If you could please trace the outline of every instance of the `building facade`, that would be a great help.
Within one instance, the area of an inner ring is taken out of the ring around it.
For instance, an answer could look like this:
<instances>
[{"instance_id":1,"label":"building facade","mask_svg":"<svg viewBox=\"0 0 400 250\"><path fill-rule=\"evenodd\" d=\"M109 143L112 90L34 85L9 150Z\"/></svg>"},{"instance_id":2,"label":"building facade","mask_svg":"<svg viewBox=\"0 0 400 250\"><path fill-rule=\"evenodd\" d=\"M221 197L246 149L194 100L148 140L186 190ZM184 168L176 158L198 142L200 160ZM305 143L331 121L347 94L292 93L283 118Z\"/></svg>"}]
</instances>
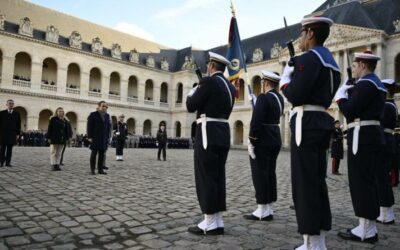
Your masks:
<instances>
[{"instance_id":1,"label":"building facade","mask_svg":"<svg viewBox=\"0 0 400 250\"><path fill-rule=\"evenodd\" d=\"M187 113L185 103L187 93L198 80L194 70L195 61L204 72L206 68L205 63L208 51L226 54L226 47L219 47L204 51L187 48L178 50L155 46L153 43L134 39L132 43L136 48L122 49L118 39L124 39L124 35L113 34L115 39L111 44L103 44L101 37L108 37L103 41L111 41L107 29L101 26L98 30L99 34L88 39L90 34L78 31L86 21L76 20L77 27L68 34L63 34L49 18L38 25L39 29L35 26L35 17L23 14L49 12L62 19L64 14L22 1L3 0L0 4L0 103L4 103L8 99L14 99L17 111L21 114L23 130L46 130L49 119L57 107L63 107L76 134L85 134L87 117L96 107L97 101L104 100L109 103L109 111L115 123L118 115L125 114L130 132L139 135L155 135L161 120L167 124L167 132L170 137L193 137L196 115ZM346 78L346 70L354 52L369 49L382 57L376 72L379 77L400 80L400 1L392 0L360 1L337 1L327 1L313 13L333 18L335 22L326 45L332 52L342 71L342 78ZM240 80L239 95L229 121L231 127L232 145L242 146L246 144L251 116L251 108L246 85L250 84L256 94L260 94L260 72L265 69L281 72L289 56L284 44L287 39L284 29L280 29L243 40L243 45L246 55L248 74ZM290 136L288 123L290 106L286 102L284 115L281 120L281 129L284 146L288 147ZM392 11L383 25L370 11L377 8L383 8ZM335 119L344 120L334 102L328 111ZM294 35L300 32L300 23L289 27ZM354 13L365 12L360 22L354 17ZM400 97L396 95L396 100L399 106ZM348 11L344 15L338 16L344 10ZM22 7L19 12L15 5ZM26 12L27 8L34 11ZM69 19L74 17L64 15ZM366 17L371 18L365 22Z\"/></svg>"}]
</instances>

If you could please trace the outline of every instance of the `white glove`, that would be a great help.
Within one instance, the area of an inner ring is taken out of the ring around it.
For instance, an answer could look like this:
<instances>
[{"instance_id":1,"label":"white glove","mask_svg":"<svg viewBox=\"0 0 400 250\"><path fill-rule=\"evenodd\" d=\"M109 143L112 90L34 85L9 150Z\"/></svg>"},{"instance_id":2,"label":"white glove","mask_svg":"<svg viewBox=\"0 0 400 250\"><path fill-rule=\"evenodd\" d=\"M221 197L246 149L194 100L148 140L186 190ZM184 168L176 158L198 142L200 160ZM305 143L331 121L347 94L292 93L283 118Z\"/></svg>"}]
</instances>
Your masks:
<instances>
[{"instance_id":1,"label":"white glove","mask_svg":"<svg viewBox=\"0 0 400 250\"><path fill-rule=\"evenodd\" d=\"M190 97L197 91L198 86L197 86L193 88L189 91L189 92L187 96Z\"/></svg>"},{"instance_id":2,"label":"white glove","mask_svg":"<svg viewBox=\"0 0 400 250\"><path fill-rule=\"evenodd\" d=\"M256 104L257 98L254 94L249 94L248 96L250 101L254 103L255 104Z\"/></svg>"},{"instance_id":3,"label":"white glove","mask_svg":"<svg viewBox=\"0 0 400 250\"><path fill-rule=\"evenodd\" d=\"M350 89L354 87L354 85L348 85L344 83L337 91L334 97L335 102L336 102L341 99L347 99L348 97L347 93L348 89Z\"/></svg>"},{"instance_id":4,"label":"white glove","mask_svg":"<svg viewBox=\"0 0 400 250\"><path fill-rule=\"evenodd\" d=\"M251 143L249 139L248 142L248 152L250 156L253 160L257 157L256 156L254 152L254 148L255 148Z\"/></svg>"},{"instance_id":5,"label":"white glove","mask_svg":"<svg viewBox=\"0 0 400 250\"><path fill-rule=\"evenodd\" d=\"M281 87L286 84L291 82L292 78L293 70L294 72L294 67L287 64L286 65L283 72L279 83Z\"/></svg>"},{"instance_id":6,"label":"white glove","mask_svg":"<svg viewBox=\"0 0 400 250\"><path fill-rule=\"evenodd\" d=\"M156 144L157 148L159 145L159 143L157 141Z\"/></svg>"}]
</instances>

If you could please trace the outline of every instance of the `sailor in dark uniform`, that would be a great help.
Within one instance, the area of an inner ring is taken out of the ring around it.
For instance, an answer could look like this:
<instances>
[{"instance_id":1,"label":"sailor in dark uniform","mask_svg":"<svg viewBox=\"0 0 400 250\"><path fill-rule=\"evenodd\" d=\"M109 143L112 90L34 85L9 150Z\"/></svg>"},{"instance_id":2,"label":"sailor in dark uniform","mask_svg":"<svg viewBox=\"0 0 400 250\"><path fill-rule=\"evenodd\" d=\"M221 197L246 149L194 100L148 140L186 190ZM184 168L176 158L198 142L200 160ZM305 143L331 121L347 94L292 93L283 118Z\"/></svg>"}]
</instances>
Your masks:
<instances>
[{"instance_id":1,"label":"sailor in dark uniform","mask_svg":"<svg viewBox=\"0 0 400 250\"><path fill-rule=\"evenodd\" d=\"M298 226L298 232L303 235L304 244L296 249L325 249L325 232L331 229L331 214L327 187L326 183L327 155L331 134L334 128L333 124L334 120L327 112L336 91L340 83L340 71L330 52L323 44L329 35L330 27L333 23L331 19L323 17L311 17L303 19L299 48L306 53L293 58L294 67L286 65L281 80L281 90L293 107L290 118L291 137L291 173L293 198Z\"/></svg>"},{"instance_id":2,"label":"sailor in dark uniform","mask_svg":"<svg viewBox=\"0 0 400 250\"><path fill-rule=\"evenodd\" d=\"M378 192L380 208L380 214L376 221L385 224L393 224L395 220L393 209L394 201L395 203L394 196L391 184L390 174L393 168L395 168L396 148L396 144L394 134L394 130L396 126L397 122L398 110L394 100L395 88L395 81L391 79L382 80L388 92L386 98L383 115L381 122L384 132L386 143L382 157L382 164L379 169L379 173L377 182L378 186Z\"/></svg>"},{"instance_id":3,"label":"sailor in dark uniform","mask_svg":"<svg viewBox=\"0 0 400 250\"><path fill-rule=\"evenodd\" d=\"M116 160L119 161L123 161L123 150L125 145L125 141L127 137L128 132L128 128L126 123L124 121L125 116L123 114L118 117L120 119L119 120L115 126L114 128L115 132L116 142Z\"/></svg>"},{"instance_id":4,"label":"sailor in dark uniform","mask_svg":"<svg viewBox=\"0 0 400 250\"><path fill-rule=\"evenodd\" d=\"M331 156L332 160L332 174L337 175L341 175L339 172L340 160L343 159L344 152L343 147L343 140L344 136L342 130L340 126L340 121L336 120L334 124L335 128L332 134Z\"/></svg>"},{"instance_id":5,"label":"sailor in dark uniform","mask_svg":"<svg viewBox=\"0 0 400 250\"><path fill-rule=\"evenodd\" d=\"M268 221L273 219L273 214L272 203L277 201L277 196L276 161L282 144L279 125L281 115L283 114L284 102L283 97L276 91L279 85L280 75L269 71L262 71L262 86L264 93L259 95L254 108L250 125L250 129L248 145L253 183L255 190L256 201L258 205L256 210L251 215L244 215L244 219L255 220L259 220Z\"/></svg>"},{"instance_id":6,"label":"sailor in dark uniform","mask_svg":"<svg viewBox=\"0 0 400 250\"><path fill-rule=\"evenodd\" d=\"M355 85L347 84L343 84L336 93L335 100L338 104L340 110L346 118L348 126L347 140L348 144L348 173L350 192L355 215L359 218L359 225L352 229L338 234L342 239L371 243L375 243L378 239L378 235L375 220L379 215L379 204L377 183L379 170L382 166L381 161L382 148L385 143L384 133L380 121L383 113L385 102L386 88L377 76L373 73L380 57L373 55L371 51L366 51L362 53L355 53L352 65L352 75L357 80Z\"/></svg>"},{"instance_id":7,"label":"sailor in dark uniform","mask_svg":"<svg viewBox=\"0 0 400 250\"><path fill-rule=\"evenodd\" d=\"M194 161L196 188L198 198L201 210L205 217L203 221L197 225L188 229L189 233L215 235L224 233L224 226L222 218L222 212L226 210L225 168L226 161L230 145L230 127L228 121L230 115L234 104L235 96L235 87L224 77L223 73L226 67L230 62L224 57L209 51L210 58L207 67L207 72L208 76L203 78L198 85L189 92L186 104L188 112L193 112L197 111L197 123L194 150Z\"/></svg>"}]
</instances>

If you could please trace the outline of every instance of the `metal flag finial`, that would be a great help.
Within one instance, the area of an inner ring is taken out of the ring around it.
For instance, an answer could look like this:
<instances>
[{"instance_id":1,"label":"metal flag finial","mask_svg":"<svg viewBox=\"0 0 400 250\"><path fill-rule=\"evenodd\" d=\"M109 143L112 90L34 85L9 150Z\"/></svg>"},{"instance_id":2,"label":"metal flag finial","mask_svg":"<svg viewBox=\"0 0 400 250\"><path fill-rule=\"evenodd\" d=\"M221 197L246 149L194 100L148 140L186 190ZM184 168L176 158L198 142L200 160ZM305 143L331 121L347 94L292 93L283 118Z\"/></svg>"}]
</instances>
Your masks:
<instances>
[{"instance_id":1,"label":"metal flag finial","mask_svg":"<svg viewBox=\"0 0 400 250\"><path fill-rule=\"evenodd\" d=\"M232 0L231 1L231 7L230 5L232 15L233 15L234 18L235 16L235 10Z\"/></svg>"}]
</instances>

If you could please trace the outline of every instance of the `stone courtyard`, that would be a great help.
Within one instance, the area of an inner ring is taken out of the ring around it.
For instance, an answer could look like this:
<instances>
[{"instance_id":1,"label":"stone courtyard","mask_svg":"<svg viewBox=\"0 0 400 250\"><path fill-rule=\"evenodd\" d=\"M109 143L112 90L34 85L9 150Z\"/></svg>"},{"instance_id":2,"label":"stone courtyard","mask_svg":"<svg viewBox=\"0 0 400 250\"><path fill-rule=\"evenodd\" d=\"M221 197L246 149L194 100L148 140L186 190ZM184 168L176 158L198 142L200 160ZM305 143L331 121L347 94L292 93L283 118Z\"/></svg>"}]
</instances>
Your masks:
<instances>
[{"instance_id":1,"label":"stone courtyard","mask_svg":"<svg viewBox=\"0 0 400 250\"><path fill-rule=\"evenodd\" d=\"M302 242L302 237L296 232L297 228L294 211L288 207L292 204L289 168L289 153L283 150L278 159L278 202L274 203L275 212L273 222L251 222L243 219L242 215L251 212L256 207L251 179L247 151L231 150L227 164L227 200L228 210L225 214L225 235L200 237L187 233L187 227L194 224L202 219L195 193L192 150L167 150L167 162L156 161L156 151L151 149L130 149L125 151L125 162L114 161L114 149L109 150L107 157L108 175L97 175L93 176L89 174L89 150L82 148L67 148L64 167L62 172L50 172L48 148L23 148L15 147L12 168L0 168L0 250L9 249L196 249L291 249ZM356 225L357 221L352 209L348 187L346 164L342 162L340 170L344 175L340 176L327 175L333 219L333 226L327 237L327 249L400 249L400 230L398 222L388 226L378 225L380 241L375 245L346 242L336 236L337 232ZM399 188L395 188L395 200L400 201ZM400 219L400 209L397 203L394 210Z\"/></svg>"}]
</instances>

